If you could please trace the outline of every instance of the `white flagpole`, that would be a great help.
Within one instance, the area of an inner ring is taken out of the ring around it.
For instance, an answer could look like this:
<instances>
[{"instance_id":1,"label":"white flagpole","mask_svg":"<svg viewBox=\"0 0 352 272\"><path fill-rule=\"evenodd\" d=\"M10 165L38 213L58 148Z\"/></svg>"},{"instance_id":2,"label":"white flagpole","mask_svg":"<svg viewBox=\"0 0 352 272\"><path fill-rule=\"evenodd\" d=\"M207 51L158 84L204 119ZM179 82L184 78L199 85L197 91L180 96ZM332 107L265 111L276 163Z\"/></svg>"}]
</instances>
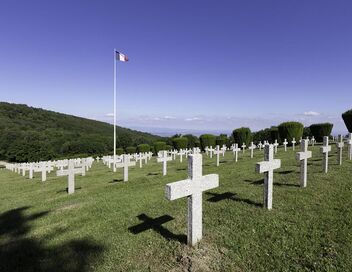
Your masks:
<instances>
[{"instance_id":1,"label":"white flagpole","mask_svg":"<svg viewBox=\"0 0 352 272\"><path fill-rule=\"evenodd\" d=\"M113 166L113 172L116 172L116 49L114 49L114 149Z\"/></svg>"}]
</instances>

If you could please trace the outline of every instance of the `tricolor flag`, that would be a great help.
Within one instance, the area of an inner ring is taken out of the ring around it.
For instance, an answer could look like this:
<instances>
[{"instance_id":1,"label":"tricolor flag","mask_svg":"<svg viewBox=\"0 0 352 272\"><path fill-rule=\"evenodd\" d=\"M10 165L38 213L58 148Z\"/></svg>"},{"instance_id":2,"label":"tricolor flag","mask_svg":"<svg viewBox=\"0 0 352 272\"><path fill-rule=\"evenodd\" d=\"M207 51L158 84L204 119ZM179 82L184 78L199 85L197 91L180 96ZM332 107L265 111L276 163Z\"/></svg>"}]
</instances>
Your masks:
<instances>
[{"instance_id":1,"label":"tricolor flag","mask_svg":"<svg viewBox=\"0 0 352 272\"><path fill-rule=\"evenodd\" d=\"M129 60L127 56L123 54L116 51L116 58L118 61L127 62Z\"/></svg>"}]
</instances>

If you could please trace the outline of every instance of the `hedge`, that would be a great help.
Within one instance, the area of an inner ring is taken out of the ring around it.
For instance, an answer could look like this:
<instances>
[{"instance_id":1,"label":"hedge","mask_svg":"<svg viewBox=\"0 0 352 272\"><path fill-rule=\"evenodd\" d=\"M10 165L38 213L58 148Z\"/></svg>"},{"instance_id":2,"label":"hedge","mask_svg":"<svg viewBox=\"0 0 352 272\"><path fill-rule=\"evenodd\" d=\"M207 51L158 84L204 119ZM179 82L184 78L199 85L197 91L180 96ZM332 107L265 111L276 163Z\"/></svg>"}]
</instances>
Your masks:
<instances>
[{"instance_id":1,"label":"hedge","mask_svg":"<svg viewBox=\"0 0 352 272\"><path fill-rule=\"evenodd\" d=\"M165 145L165 150L170 151L172 150L173 146L169 145Z\"/></svg>"},{"instance_id":2,"label":"hedge","mask_svg":"<svg viewBox=\"0 0 352 272\"><path fill-rule=\"evenodd\" d=\"M121 155L125 153L123 148L117 148L116 151L116 155Z\"/></svg>"},{"instance_id":3,"label":"hedge","mask_svg":"<svg viewBox=\"0 0 352 272\"><path fill-rule=\"evenodd\" d=\"M182 136L188 139L188 148L192 149L194 147L200 147L200 141L198 137L191 134L187 134Z\"/></svg>"},{"instance_id":4,"label":"hedge","mask_svg":"<svg viewBox=\"0 0 352 272\"><path fill-rule=\"evenodd\" d=\"M276 140L278 140L276 141L281 142L280 139L279 132L277 127L273 127L269 129L270 133L270 140L273 144L275 141Z\"/></svg>"},{"instance_id":5,"label":"hedge","mask_svg":"<svg viewBox=\"0 0 352 272\"><path fill-rule=\"evenodd\" d=\"M210 134L204 134L200 136L200 141L202 150L205 150L205 147L211 147L209 146L215 147L216 143L216 137L214 135Z\"/></svg>"},{"instance_id":6,"label":"hedge","mask_svg":"<svg viewBox=\"0 0 352 272\"><path fill-rule=\"evenodd\" d=\"M221 148L223 145L227 145L228 144L228 140L227 135L223 134L220 134L222 135L216 137L216 145L219 145Z\"/></svg>"},{"instance_id":7,"label":"hedge","mask_svg":"<svg viewBox=\"0 0 352 272\"><path fill-rule=\"evenodd\" d=\"M166 150L166 143L161 141L158 141L154 143L154 153L157 154L158 154L158 152L162 150Z\"/></svg>"},{"instance_id":8,"label":"hedge","mask_svg":"<svg viewBox=\"0 0 352 272\"><path fill-rule=\"evenodd\" d=\"M342 114L342 117L347 128L350 133L352 133L352 109L348 111L346 111L346 112Z\"/></svg>"},{"instance_id":9,"label":"hedge","mask_svg":"<svg viewBox=\"0 0 352 272\"><path fill-rule=\"evenodd\" d=\"M310 131L311 133L314 137L317 142L323 142L324 135L325 136L330 136L331 132L332 132L333 124L329 123L320 123L318 124L312 124L310 127Z\"/></svg>"},{"instance_id":10,"label":"hedge","mask_svg":"<svg viewBox=\"0 0 352 272\"><path fill-rule=\"evenodd\" d=\"M243 127L233 130L233 136L235 143L239 144L239 146L240 146L244 143L248 146L252 140L252 134L250 129L246 127Z\"/></svg>"},{"instance_id":11,"label":"hedge","mask_svg":"<svg viewBox=\"0 0 352 272\"><path fill-rule=\"evenodd\" d=\"M149 152L150 150L150 145L148 144L139 144L137 147L138 152L141 153Z\"/></svg>"},{"instance_id":12,"label":"hedge","mask_svg":"<svg viewBox=\"0 0 352 272\"><path fill-rule=\"evenodd\" d=\"M176 138L173 138L172 141L174 149L180 150L181 149L186 149L188 146L188 138L184 137L180 137Z\"/></svg>"},{"instance_id":13,"label":"hedge","mask_svg":"<svg viewBox=\"0 0 352 272\"><path fill-rule=\"evenodd\" d=\"M278 127L279 131L279 135L281 139L288 139L286 140L290 143L293 139L294 137L297 142L302 136L303 138L303 131L304 127L303 124L298 122L293 121L291 122L287 122L281 123Z\"/></svg>"},{"instance_id":14,"label":"hedge","mask_svg":"<svg viewBox=\"0 0 352 272\"><path fill-rule=\"evenodd\" d=\"M133 146L130 146L126 147L126 153L129 154L133 154L137 152L137 148Z\"/></svg>"}]
</instances>

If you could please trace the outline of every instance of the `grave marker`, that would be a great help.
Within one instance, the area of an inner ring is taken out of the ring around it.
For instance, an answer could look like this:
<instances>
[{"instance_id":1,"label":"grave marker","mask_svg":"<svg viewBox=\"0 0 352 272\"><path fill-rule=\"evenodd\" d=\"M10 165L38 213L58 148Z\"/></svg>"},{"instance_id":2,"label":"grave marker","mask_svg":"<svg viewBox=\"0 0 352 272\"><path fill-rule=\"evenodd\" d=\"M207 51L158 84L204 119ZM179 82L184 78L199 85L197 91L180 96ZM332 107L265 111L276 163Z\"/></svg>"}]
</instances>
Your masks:
<instances>
[{"instance_id":1,"label":"grave marker","mask_svg":"<svg viewBox=\"0 0 352 272\"><path fill-rule=\"evenodd\" d=\"M219 186L219 177L217 174L213 174L202 176L202 154L197 154L195 155L190 155L188 159L188 179L172 183L167 184L165 188L165 194L167 199L172 201L173 200L185 197L188 197L188 224L187 239L188 245L194 246L199 241L202 239L202 192L208 190L215 188Z\"/></svg>"},{"instance_id":2,"label":"grave marker","mask_svg":"<svg viewBox=\"0 0 352 272\"><path fill-rule=\"evenodd\" d=\"M331 146L329 144L329 138L328 136L324 136L323 145L320 149L323 154L324 154L323 163L323 170L326 174L328 171L328 161L329 157L328 155L331 150Z\"/></svg>"},{"instance_id":3,"label":"grave marker","mask_svg":"<svg viewBox=\"0 0 352 272\"><path fill-rule=\"evenodd\" d=\"M168 152L166 151L162 151L161 158L160 156L157 160L157 162L161 163L160 162L164 163L163 164L163 175L164 177L167 173L167 161L171 161L172 159L172 157L168 157Z\"/></svg>"},{"instance_id":4,"label":"grave marker","mask_svg":"<svg viewBox=\"0 0 352 272\"><path fill-rule=\"evenodd\" d=\"M256 164L256 172L260 173L264 173L264 207L270 210L272 209L273 187L273 171L281 167L281 160L279 159L274 159L274 150L273 145L266 145L264 148L264 161L260 162Z\"/></svg>"},{"instance_id":5,"label":"grave marker","mask_svg":"<svg viewBox=\"0 0 352 272\"><path fill-rule=\"evenodd\" d=\"M310 151L308 151L308 144L309 140L302 140L301 143L301 152L298 152L296 155L296 159L300 161L300 186L302 187L306 187L307 185L307 160L312 157L312 152Z\"/></svg>"}]
</instances>

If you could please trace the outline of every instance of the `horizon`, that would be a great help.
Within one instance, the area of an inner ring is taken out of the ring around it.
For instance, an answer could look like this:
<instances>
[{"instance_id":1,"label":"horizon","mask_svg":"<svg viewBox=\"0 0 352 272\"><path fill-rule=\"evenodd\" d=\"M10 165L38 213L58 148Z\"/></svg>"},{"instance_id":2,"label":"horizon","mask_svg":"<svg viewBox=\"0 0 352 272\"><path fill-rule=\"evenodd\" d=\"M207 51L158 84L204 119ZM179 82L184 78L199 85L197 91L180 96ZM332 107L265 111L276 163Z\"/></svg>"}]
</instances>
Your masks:
<instances>
[{"instance_id":1,"label":"horizon","mask_svg":"<svg viewBox=\"0 0 352 272\"><path fill-rule=\"evenodd\" d=\"M3 4L0 13L0 26L3 36L0 53L0 73L4 76L0 82L1 100L13 103L19 103L91 119L112 123L113 99L113 48L129 56L130 62L117 64L117 118L119 126L131 128L143 128L146 132L159 130L218 131L229 131L243 126L255 131L277 125L285 121L298 121L307 126L313 123L330 122L334 124L333 134L348 133L340 115L351 107L347 98L351 97L352 73L352 19L349 13L352 4L348 1L312 1L308 3L304 1L287 2L267 1L240 2L226 1L219 5L213 5L211 1L177 2L166 3L159 1L130 3L109 1L103 3L81 1L61 1L54 4L43 1L8 1Z\"/></svg>"}]
</instances>

